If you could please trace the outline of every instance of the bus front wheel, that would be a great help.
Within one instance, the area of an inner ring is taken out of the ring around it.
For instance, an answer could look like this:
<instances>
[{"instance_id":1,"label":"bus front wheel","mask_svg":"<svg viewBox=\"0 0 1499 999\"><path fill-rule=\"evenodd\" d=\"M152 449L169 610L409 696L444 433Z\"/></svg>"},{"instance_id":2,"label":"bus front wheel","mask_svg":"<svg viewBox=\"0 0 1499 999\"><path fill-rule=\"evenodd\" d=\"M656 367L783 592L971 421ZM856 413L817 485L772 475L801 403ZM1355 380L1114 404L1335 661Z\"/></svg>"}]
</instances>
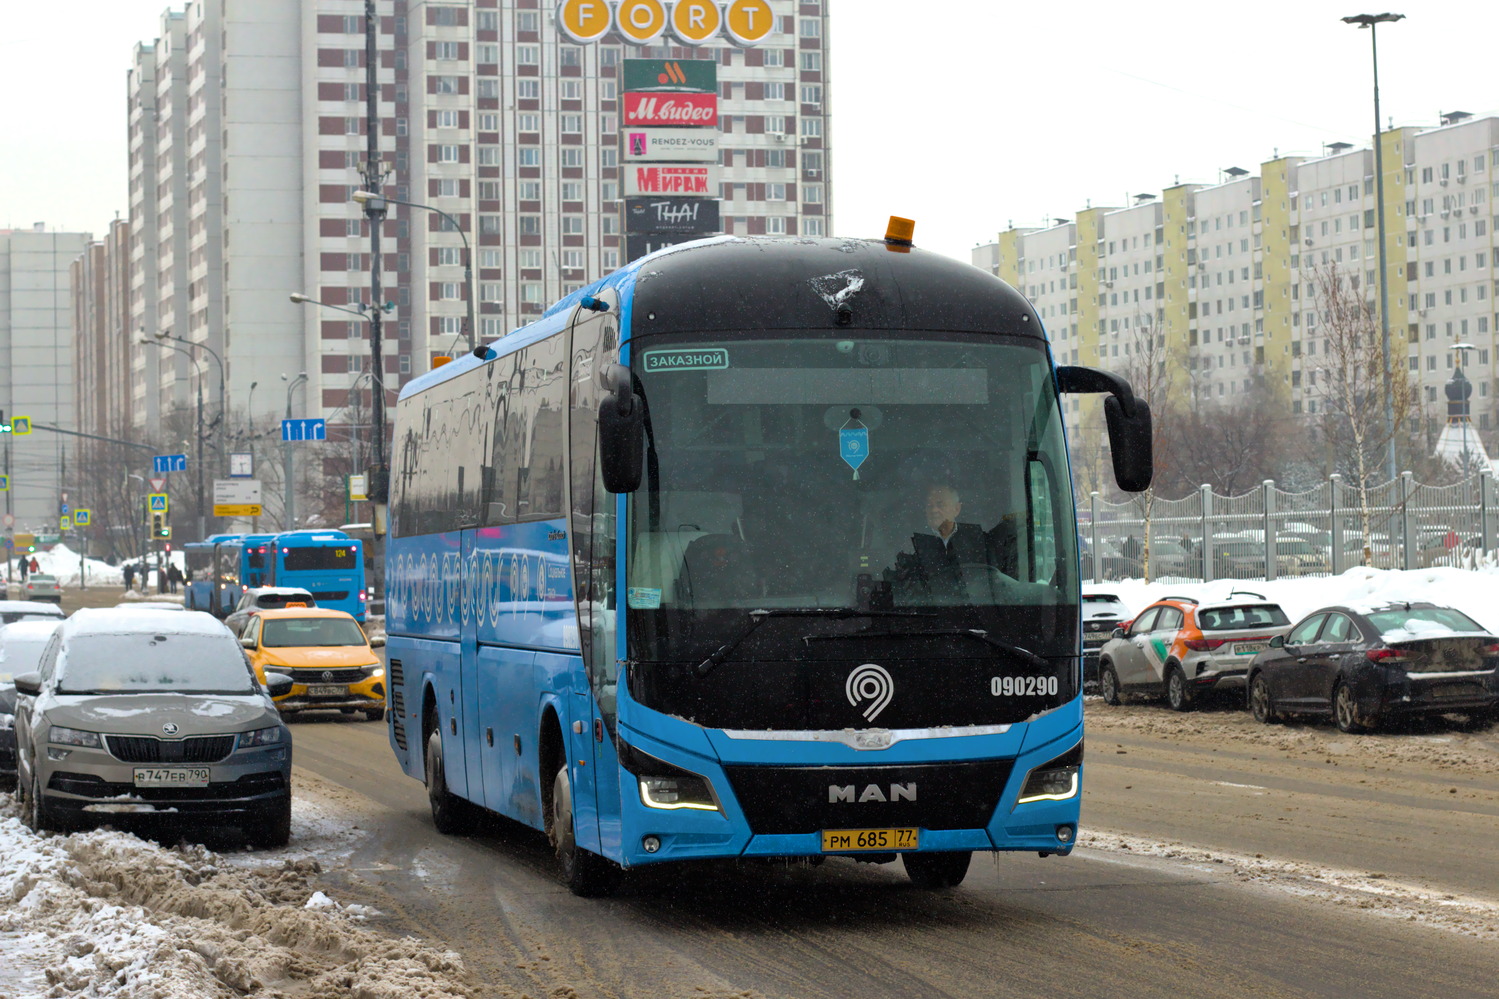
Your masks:
<instances>
[{"instance_id":1,"label":"bus front wheel","mask_svg":"<svg viewBox=\"0 0 1499 999\"><path fill-rule=\"evenodd\" d=\"M955 887L963 881L970 866L972 851L952 851L954 852L907 853L902 856L909 879L919 887L933 889Z\"/></svg>"},{"instance_id":2,"label":"bus front wheel","mask_svg":"<svg viewBox=\"0 0 1499 999\"><path fill-rule=\"evenodd\" d=\"M554 778L551 815L547 830L559 863L562 881L573 893L582 897L594 897L608 894L614 889L620 869L605 858L578 846L575 831L570 777L565 762Z\"/></svg>"}]
</instances>

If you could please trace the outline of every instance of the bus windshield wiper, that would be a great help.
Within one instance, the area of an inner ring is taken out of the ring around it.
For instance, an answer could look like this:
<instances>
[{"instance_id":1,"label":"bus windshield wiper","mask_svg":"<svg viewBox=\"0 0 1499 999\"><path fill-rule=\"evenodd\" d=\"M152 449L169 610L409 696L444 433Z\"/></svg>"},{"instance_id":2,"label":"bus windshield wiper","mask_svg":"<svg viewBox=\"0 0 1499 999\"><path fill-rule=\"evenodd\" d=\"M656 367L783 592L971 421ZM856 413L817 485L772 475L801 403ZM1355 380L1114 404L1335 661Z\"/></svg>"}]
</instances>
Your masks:
<instances>
[{"instance_id":1,"label":"bus windshield wiper","mask_svg":"<svg viewBox=\"0 0 1499 999\"><path fill-rule=\"evenodd\" d=\"M858 638L892 638L903 639L936 636L951 636L971 638L1003 651L1038 669L1050 668L1051 664L1046 658L1021 647L992 638L985 629L953 629L906 631L861 632L850 634L822 635L810 635L802 637L804 642Z\"/></svg>"},{"instance_id":2,"label":"bus windshield wiper","mask_svg":"<svg viewBox=\"0 0 1499 999\"><path fill-rule=\"evenodd\" d=\"M766 620L773 617L828 617L837 619L887 617L931 617L936 615L928 613L908 611L876 610L861 611L854 608L842 607L838 608L799 608L757 609L748 612L750 620L741 632L695 667L697 676L706 676L723 661Z\"/></svg>"}]
</instances>

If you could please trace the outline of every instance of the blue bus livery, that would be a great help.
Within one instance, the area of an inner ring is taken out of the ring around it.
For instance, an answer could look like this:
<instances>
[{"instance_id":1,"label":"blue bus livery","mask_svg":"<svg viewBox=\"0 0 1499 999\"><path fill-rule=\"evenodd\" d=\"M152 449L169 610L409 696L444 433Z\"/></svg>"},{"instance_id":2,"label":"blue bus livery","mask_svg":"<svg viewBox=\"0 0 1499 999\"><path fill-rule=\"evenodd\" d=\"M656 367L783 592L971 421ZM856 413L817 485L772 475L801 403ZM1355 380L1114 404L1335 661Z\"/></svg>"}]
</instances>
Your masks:
<instances>
[{"instance_id":1,"label":"blue bus livery","mask_svg":"<svg viewBox=\"0 0 1499 999\"><path fill-rule=\"evenodd\" d=\"M348 612L361 622L366 620L368 601L363 544L338 529L288 531L277 535L269 545L270 557L265 585L304 588L312 594L318 606Z\"/></svg>"},{"instance_id":2,"label":"blue bus livery","mask_svg":"<svg viewBox=\"0 0 1499 999\"><path fill-rule=\"evenodd\" d=\"M540 320L406 385L396 406L386 571L391 745L404 771L425 782L438 830L461 831L482 808L547 831L567 885L581 895L608 891L621 868L698 858L851 856L883 863L900 857L915 882L937 887L961 882L974 850L1069 854L1076 839L1082 765L1080 596L1075 518L1058 392L1103 392L1116 475L1125 489L1145 489L1150 479L1150 410L1117 375L1053 364L1038 315L1019 293L986 273L894 240L718 238L653 253L556 304Z\"/></svg>"}]
</instances>

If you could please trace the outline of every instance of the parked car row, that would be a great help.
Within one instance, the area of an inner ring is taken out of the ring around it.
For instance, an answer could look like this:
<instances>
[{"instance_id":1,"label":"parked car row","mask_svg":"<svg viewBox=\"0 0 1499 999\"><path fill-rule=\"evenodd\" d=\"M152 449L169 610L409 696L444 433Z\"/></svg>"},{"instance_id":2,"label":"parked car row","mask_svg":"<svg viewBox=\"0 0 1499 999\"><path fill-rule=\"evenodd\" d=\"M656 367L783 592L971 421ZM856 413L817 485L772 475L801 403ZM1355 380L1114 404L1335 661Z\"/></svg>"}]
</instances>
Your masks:
<instances>
[{"instance_id":1,"label":"parked car row","mask_svg":"<svg viewBox=\"0 0 1499 999\"><path fill-rule=\"evenodd\" d=\"M0 781L13 785L24 821L36 830L67 830L100 821L129 825L185 820L237 827L251 844L267 847L285 845L290 834L292 737L285 720L297 712L315 710L361 711L372 721L385 717L385 671L359 624L346 612L316 608L282 593L278 608L249 612L240 638L210 615L172 605L83 609L64 619L59 609L22 602L0 602Z\"/></svg>"},{"instance_id":2,"label":"parked car row","mask_svg":"<svg viewBox=\"0 0 1499 999\"><path fill-rule=\"evenodd\" d=\"M1172 709L1186 711L1207 691L1232 691L1260 723L1272 723L1290 715L1327 716L1345 733L1367 732L1400 718L1456 714L1475 722L1499 721L1499 639L1461 611L1427 602L1394 602L1368 606L1328 606L1291 623L1279 606L1256 594L1236 594L1235 599L1207 604L1184 596L1159 599L1116 629L1098 651L1098 688L1105 704L1116 705L1131 694L1163 697Z\"/></svg>"}]
</instances>

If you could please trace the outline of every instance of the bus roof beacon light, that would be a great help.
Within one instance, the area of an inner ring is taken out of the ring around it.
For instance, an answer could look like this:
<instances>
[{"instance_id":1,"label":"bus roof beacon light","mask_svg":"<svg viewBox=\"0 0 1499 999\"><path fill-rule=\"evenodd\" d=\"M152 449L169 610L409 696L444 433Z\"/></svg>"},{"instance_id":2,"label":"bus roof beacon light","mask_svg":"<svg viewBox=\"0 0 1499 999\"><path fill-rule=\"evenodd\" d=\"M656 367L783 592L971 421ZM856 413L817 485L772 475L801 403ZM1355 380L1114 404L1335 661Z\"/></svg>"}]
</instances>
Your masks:
<instances>
[{"instance_id":1,"label":"bus roof beacon light","mask_svg":"<svg viewBox=\"0 0 1499 999\"><path fill-rule=\"evenodd\" d=\"M894 246L905 247L911 247L913 243L915 221L897 216L891 216L887 225L887 230L884 238L886 243Z\"/></svg>"}]
</instances>

